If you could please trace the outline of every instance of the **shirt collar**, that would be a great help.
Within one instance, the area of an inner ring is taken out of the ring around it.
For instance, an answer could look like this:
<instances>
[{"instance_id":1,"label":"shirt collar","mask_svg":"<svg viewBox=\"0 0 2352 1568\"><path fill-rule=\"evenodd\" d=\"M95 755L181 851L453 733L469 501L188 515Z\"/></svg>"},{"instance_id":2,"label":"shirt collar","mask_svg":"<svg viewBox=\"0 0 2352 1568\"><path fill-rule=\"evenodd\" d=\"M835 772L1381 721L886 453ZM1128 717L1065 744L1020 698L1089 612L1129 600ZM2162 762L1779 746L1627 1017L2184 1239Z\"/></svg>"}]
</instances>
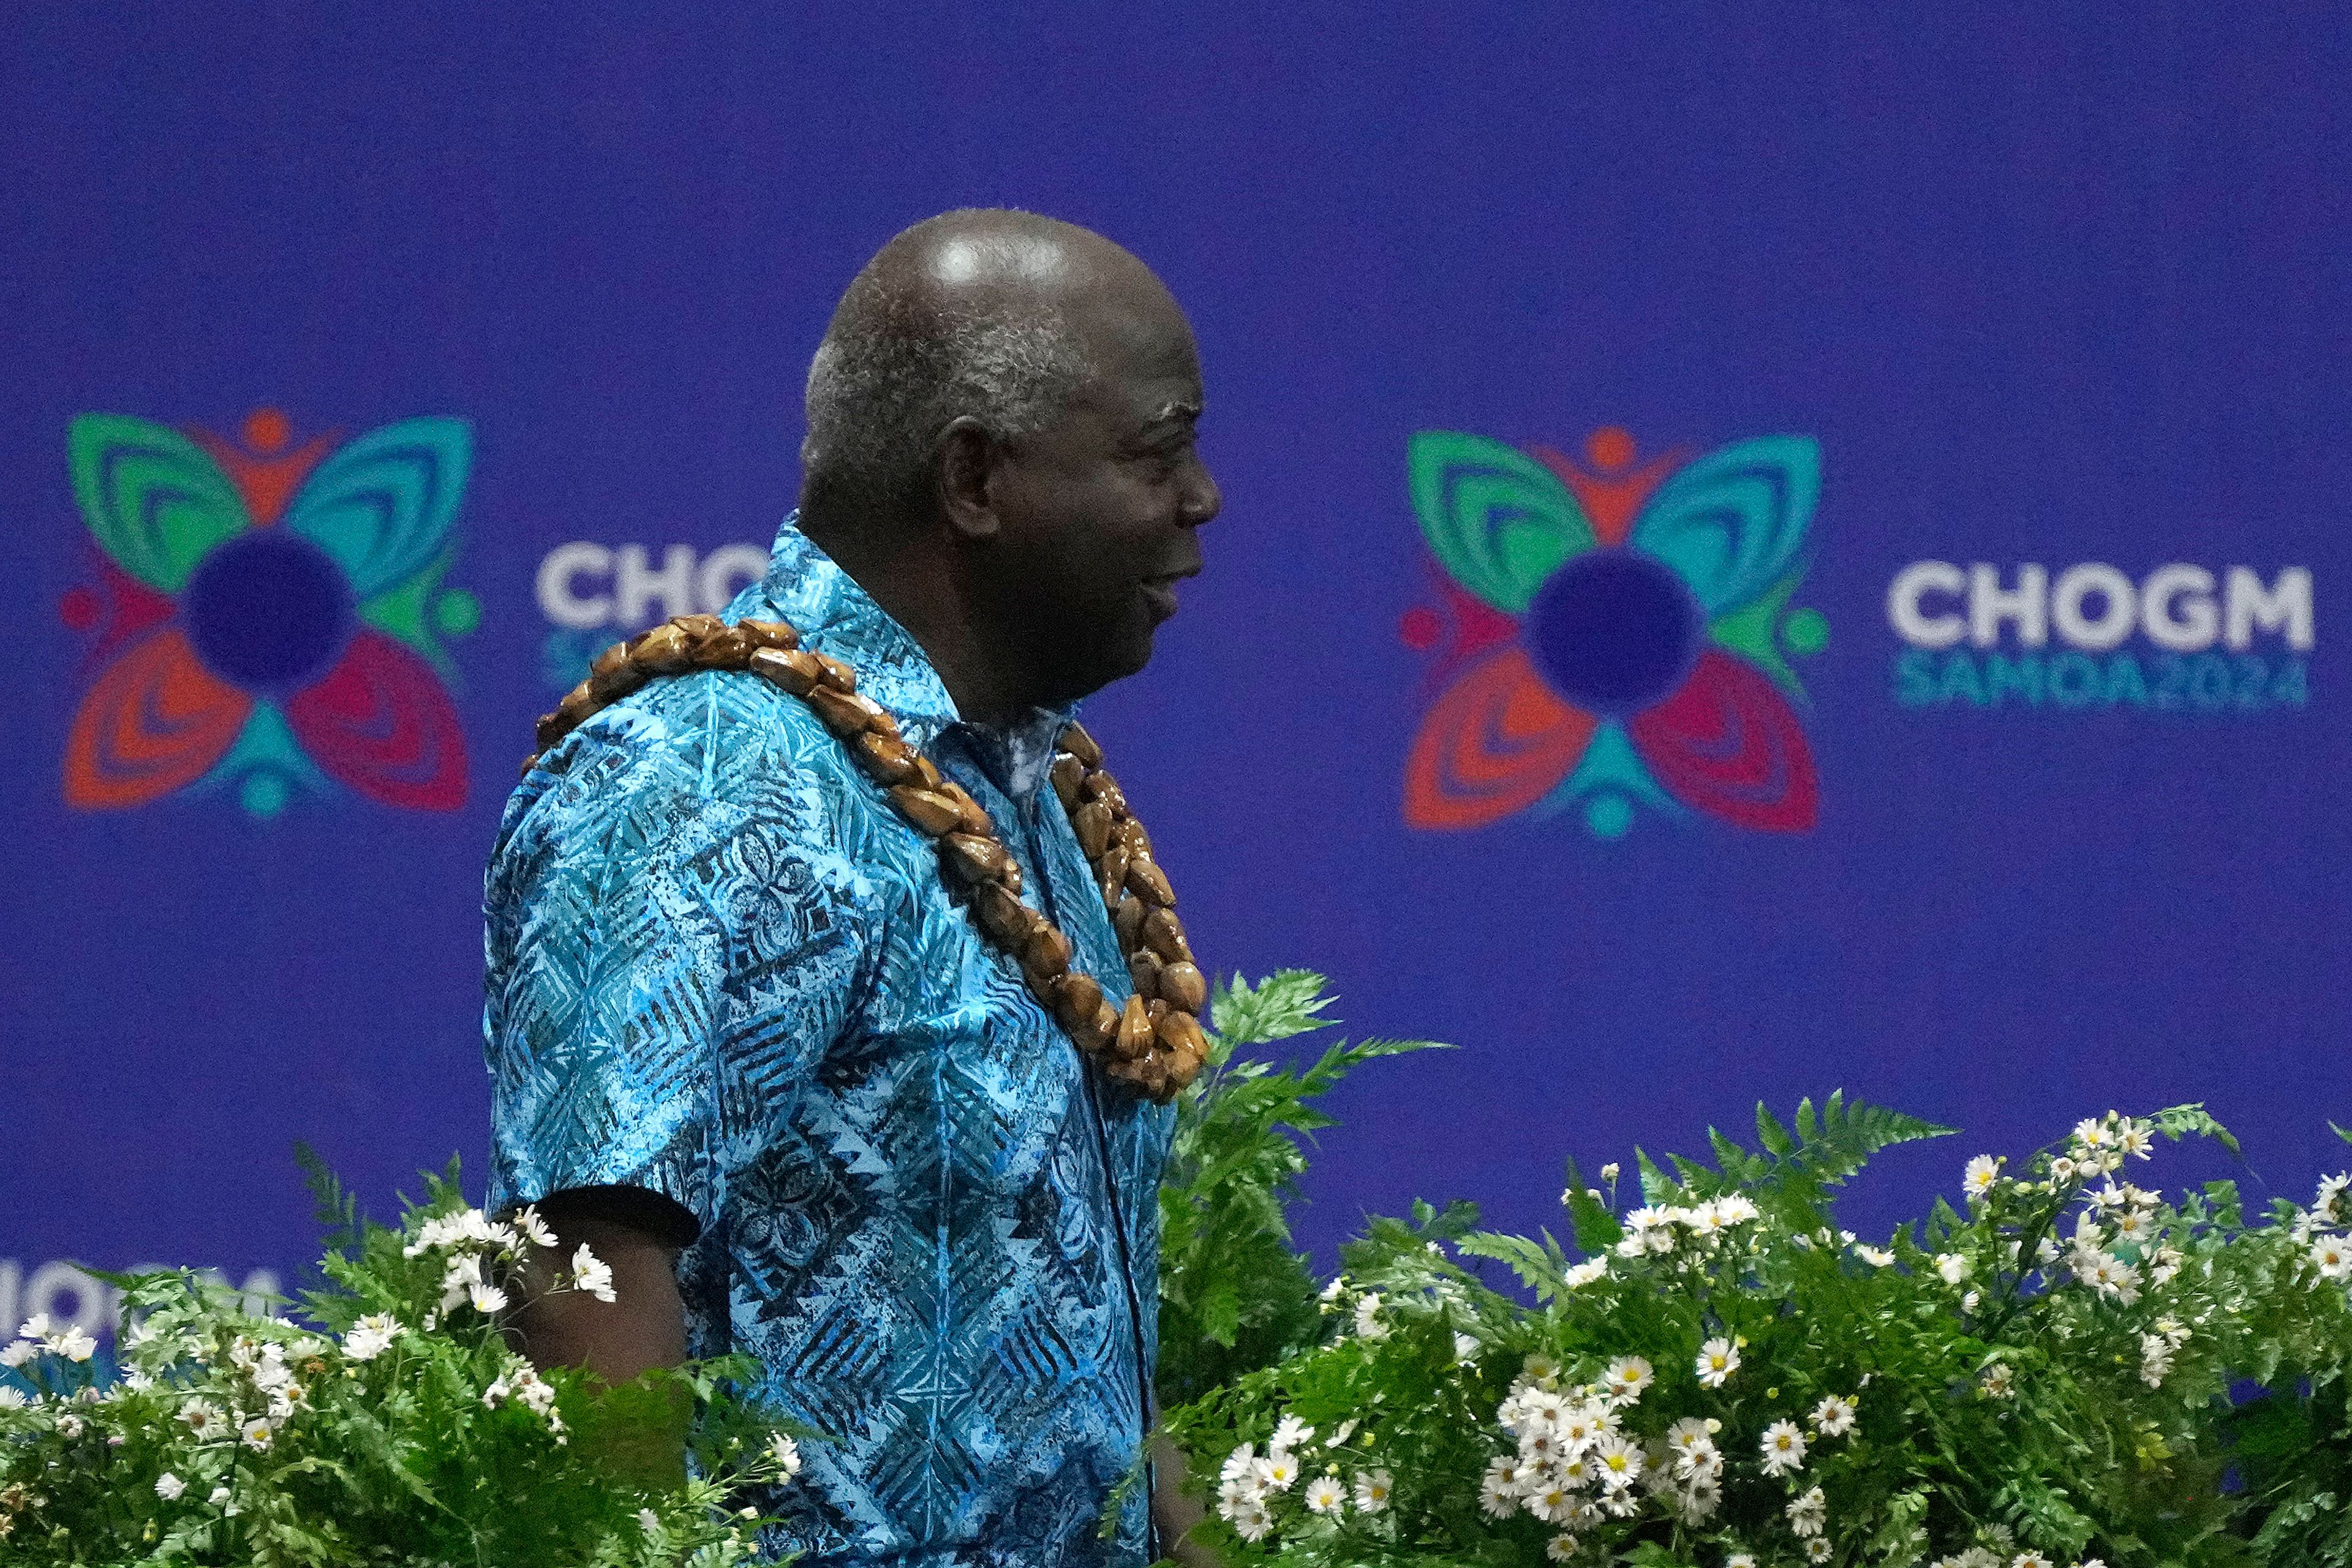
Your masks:
<instances>
[{"instance_id":1,"label":"shirt collar","mask_svg":"<svg viewBox=\"0 0 2352 1568\"><path fill-rule=\"evenodd\" d=\"M1058 733L1075 717L1077 708L1034 709L1027 717L999 726L963 721L937 671L913 637L841 567L799 529L797 510L780 527L761 590L778 616L797 627L810 647L849 663L858 674L858 689L894 715L908 742L923 749L950 728L971 739L975 761L1006 794L1021 799L1043 786Z\"/></svg>"}]
</instances>

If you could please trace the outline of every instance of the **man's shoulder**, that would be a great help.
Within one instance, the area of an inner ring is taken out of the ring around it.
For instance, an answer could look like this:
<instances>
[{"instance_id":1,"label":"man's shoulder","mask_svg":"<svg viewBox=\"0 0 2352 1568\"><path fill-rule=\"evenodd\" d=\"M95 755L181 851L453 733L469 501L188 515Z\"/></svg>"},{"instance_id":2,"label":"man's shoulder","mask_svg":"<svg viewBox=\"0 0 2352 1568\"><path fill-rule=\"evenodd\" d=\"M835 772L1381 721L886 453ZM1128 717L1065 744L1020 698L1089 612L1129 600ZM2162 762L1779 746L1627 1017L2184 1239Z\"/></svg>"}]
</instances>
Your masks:
<instances>
[{"instance_id":1,"label":"man's shoulder","mask_svg":"<svg viewBox=\"0 0 2352 1568\"><path fill-rule=\"evenodd\" d=\"M592 715L545 756L509 800L499 835L502 854L524 841L604 835L626 823L635 837L661 832L703 837L743 833L822 842L835 836L852 796L866 786L853 761L808 707L754 674L710 669L658 679Z\"/></svg>"}]
</instances>

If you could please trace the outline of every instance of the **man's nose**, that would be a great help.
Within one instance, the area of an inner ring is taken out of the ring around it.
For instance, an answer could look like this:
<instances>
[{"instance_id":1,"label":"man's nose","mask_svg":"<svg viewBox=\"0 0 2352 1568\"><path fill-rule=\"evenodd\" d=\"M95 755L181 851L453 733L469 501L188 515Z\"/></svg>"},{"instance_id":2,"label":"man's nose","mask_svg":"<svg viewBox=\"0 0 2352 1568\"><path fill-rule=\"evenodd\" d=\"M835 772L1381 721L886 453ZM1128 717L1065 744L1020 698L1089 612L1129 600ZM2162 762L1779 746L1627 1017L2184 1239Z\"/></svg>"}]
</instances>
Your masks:
<instances>
[{"instance_id":1,"label":"man's nose","mask_svg":"<svg viewBox=\"0 0 2352 1568\"><path fill-rule=\"evenodd\" d=\"M1212 521L1222 510L1222 495L1220 488L1205 465L1196 458L1192 465L1192 471L1180 505L1180 521L1186 527L1196 527Z\"/></svg>"}]
</instances>

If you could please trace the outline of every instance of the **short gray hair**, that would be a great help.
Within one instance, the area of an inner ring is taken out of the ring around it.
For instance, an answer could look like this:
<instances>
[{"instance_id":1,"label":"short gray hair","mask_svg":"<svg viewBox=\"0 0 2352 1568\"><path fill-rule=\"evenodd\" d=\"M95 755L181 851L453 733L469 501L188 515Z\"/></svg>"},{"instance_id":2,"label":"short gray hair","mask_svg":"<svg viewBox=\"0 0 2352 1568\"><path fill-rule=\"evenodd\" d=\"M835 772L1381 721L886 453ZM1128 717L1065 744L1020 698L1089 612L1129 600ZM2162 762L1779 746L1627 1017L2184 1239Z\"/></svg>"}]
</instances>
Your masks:
<instances>
[{"instance_id":1,"label":"short gray hair","mask_svg":"<svg viewBox=\"0 0 2352 1568\"><path fill-rule=\"evenodd\" d=\"M871 278L859 279L814 357L806 382L803 467L812 486L867 504L888 504L910 495L925 482L939 432L959 416L972 416L1001 439L1018 439L1055 424L1093 370L1084 344L1062 310L1038 302L999 300L988 312L963 311L889 293Z\"/></svg>"}]
</instances>

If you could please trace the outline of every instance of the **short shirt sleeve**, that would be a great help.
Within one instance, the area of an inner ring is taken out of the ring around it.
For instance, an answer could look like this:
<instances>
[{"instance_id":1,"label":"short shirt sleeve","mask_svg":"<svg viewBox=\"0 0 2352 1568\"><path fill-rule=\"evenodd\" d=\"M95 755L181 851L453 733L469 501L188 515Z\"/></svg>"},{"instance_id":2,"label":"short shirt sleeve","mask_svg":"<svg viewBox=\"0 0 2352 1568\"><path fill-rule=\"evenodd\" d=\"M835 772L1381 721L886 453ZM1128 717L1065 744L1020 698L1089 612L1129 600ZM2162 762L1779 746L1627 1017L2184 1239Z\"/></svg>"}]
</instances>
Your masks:
<instances>
[{"instance_id":1,"label":"short shirt sleeve","mask_svg":"<svg viewBox=\"0 0 2352 1568\"><path fill-rule=\"evenodd\" d=\"M700 1228L717 1221L732 1172L757 1153L852 1012L866 952L864 913L873 891L835 847L836 792L793 743L793 727L740 678L692 677L643 709L610 709L569 740L511 803L486 886L488 984L484 1041L493 1084L493 1205L501 1206L581 1187L638 1188L675 1203Z\"/></svg>"}]
</instances>

